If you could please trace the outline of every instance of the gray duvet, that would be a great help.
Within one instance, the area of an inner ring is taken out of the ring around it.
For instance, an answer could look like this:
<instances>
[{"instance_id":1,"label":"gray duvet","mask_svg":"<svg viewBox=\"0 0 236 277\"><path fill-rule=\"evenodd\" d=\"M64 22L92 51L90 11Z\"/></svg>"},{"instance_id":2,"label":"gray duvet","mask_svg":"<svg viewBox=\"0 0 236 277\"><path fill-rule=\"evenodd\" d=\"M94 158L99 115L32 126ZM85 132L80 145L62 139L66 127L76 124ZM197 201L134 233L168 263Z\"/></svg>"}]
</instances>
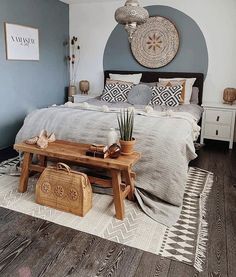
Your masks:
<instances>
[{"instance_id":1,"label":"gray duvet","mask_svg":"<svg viewBox=\"0 0 236 277\"><path fill-rule=\"evenodd\" d=\"M193 141L199 130L195 122L199 119L194 113L201 114L201 108L193 107L194 112L189 112L187 107L182 111L176 111L171 113L166 113L163 109L150 114L146 112L136 112L135 119L134 137L137 139L136 150L142 153L142 157L135 167L135 171L137 175L135 195L139 204L143 211L155 220L165 225L170 226L177 221L180 214L184 191L187 178L188 166L189 161L196 157ZM16 137L16 143L31 137L38 135L42 129L55 133L57 139L61 139L89 143L106 143L106 136L109 128L117 127L116 112L108 111L104 112L100 110L84 108L79 108L54 107L50 108L36 110L27 116L22 127Z\"/></svg>"}]
</instances>

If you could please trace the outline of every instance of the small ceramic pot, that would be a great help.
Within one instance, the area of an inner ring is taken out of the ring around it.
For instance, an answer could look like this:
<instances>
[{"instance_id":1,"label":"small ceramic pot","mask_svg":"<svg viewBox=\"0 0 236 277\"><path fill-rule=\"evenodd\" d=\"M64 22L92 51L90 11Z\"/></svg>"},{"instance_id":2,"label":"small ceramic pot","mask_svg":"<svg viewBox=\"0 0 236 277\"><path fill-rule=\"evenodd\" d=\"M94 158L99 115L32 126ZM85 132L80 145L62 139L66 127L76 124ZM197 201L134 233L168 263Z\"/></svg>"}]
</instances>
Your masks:
<instances>
[{"instance_id":1,"label":"small ceramic pot","mask_svg":"<svg viewBox=\"0 0 236 277\"><path fill-rule=\"evenodd\" d=\"M121 154L124 155L129 155L133 154L134 150L133 151L134 147L134 146L136 142L136 141L134 138L130 141L126 141L120 140L121 150Z\"/></svg>"},{"instance_id":2,"label":"small ceramic pot","mask_svg":"<svg viewBox=\"0 0 236 277\"><path fill-rule=\"evenodd\" d=\"M79 83L79 87L82 94L88 94L88 92L90 88L90 86L89 81L85 80L81 80Z\"/></svg>"},{"instance_id":3,"label":"small ceramic pot","mask_svg":"<svg viewBox=\"0 0 236 277\"><path fill-rule=\"evenodd\" d=\"M231 104L231 106L236 99L236 89L234 88L227 88L224 90L223 99L226 104Z\"/></svg>"},{"instance_id":4,"label":"small ceramic pot","mask_svg":"<svg viewBox=\"0 0 236 277\"><path fill-rule=\"evenodd\" d=\"M76 94L76 86L69 86L68 89L68 97L71 97Z\"/></svg>"}]
</instances>

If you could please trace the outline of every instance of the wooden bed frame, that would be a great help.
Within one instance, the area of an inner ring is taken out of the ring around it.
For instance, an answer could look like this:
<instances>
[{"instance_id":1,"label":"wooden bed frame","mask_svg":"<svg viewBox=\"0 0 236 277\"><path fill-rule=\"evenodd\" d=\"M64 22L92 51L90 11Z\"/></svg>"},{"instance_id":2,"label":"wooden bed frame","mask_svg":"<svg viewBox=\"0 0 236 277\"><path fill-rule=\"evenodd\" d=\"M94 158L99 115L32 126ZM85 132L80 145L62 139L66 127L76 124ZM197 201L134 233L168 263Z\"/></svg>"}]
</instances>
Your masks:
<instances>
[{"instance_id":1,"label":"wooden bed frame","mask_svg":"<svg viewBox=\"0 0 236 277\"><path fill-rule=\"evenodd\" d=\"M148 82L146 83L152 82L156 82L161 78L196 78L196 80L194 84L194 86L199 88L199 99L198 104L201 105L202 103L203 89L204 79L204 75L203 73L199 73L171 72L163 72L143 71L129 71L111 70L107 70L105 71L104 72L104 85L105 83L107 78L109 78L109 74L111 73L116 74L129 74L142 73L141 83L142 82Z\"/></svg>"}]
</instances>

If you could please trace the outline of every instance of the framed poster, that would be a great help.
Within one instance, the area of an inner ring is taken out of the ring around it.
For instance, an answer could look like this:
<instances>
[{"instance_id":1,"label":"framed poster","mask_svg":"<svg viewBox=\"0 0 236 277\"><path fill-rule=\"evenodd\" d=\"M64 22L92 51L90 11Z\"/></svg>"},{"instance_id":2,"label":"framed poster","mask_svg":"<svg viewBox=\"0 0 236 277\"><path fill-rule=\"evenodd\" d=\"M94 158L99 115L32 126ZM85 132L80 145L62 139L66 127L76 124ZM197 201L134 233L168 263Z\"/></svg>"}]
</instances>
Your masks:
<instances>
[{"instance_id":1,"label":"framed poster","mask_svg":"<svg viewBox=\"0 0 236 277\"><path fill-rule=\"evenodd\" d=\"M38 61L39 59L39 38L38 29L33 28L31 27L19 25L15 24L5 23L5 27L6 47L6 51L7 59L10 60L33 60Z\"/></svg>"}]
</instances>

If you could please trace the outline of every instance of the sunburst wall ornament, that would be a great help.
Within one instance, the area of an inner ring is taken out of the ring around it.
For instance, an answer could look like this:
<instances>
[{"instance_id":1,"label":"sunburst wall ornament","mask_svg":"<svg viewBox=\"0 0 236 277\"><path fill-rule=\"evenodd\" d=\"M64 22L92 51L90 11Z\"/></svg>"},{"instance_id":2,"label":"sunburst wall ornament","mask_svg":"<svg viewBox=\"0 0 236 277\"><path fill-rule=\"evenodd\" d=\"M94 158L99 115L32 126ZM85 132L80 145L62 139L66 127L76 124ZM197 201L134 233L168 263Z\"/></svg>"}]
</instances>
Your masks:
<instances>
[{"instance_id":1,"label":"sunburst wall ornament","mask_svg":"<svg viewBox=\"0 0 236 277\"><path fill-rule=\"evenodd\" d=\"M147 22L139 26L133 35L133 38L131 42L131 49L134 56L137 61L142 65L149 68L157 68L162 67L166 65L171 62L176 55L178 51L179 45L179 37L178 32L174 24L170 21L163 17L158 16L154 17L150 17Z\"/></svg>"},{"instance_id":2,"label":"sunburst wall ornament","mask_svg":"<svg viewBox=\"0 0 236 277\"><path fill-rule=\"evenodd\" d=\"M159 49L161 49L162 39L161 41L161 36L155 33L153 35L148 37L147 43L148 47L149 50L153 50L155 52Z\"/></svg>"}]
</instances>

